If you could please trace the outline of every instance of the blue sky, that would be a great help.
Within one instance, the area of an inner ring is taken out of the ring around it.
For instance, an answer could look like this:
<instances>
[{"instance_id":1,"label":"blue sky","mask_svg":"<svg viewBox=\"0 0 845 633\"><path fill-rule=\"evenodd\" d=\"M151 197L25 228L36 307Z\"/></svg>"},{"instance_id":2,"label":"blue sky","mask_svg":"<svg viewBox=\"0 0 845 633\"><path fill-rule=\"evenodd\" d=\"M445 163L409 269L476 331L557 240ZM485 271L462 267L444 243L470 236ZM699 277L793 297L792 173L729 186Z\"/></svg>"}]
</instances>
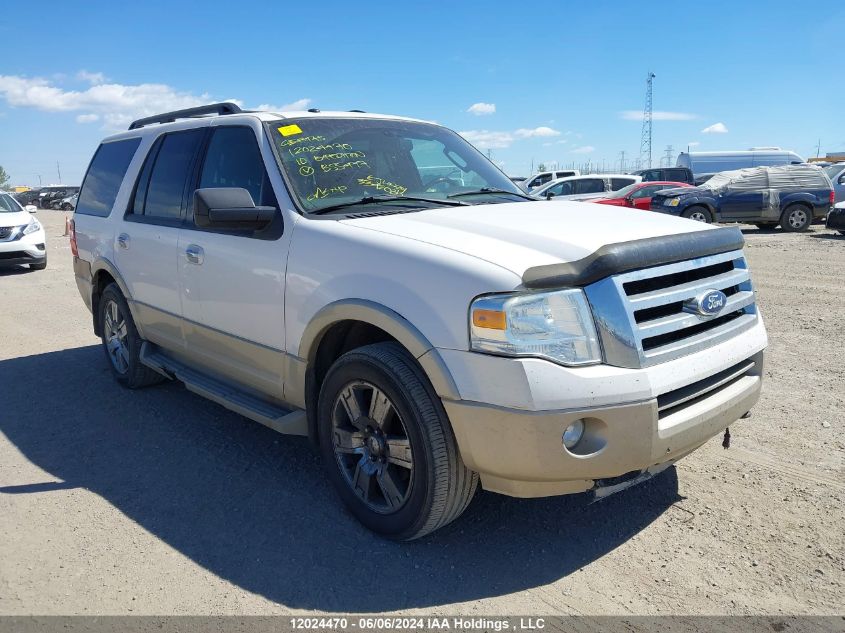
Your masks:
<instances>
[{"instance_id":1,"label":"blue sky","mask_svg":"<svg viewBox=\"0 0 845 633\"><path fill-rule=\"evenodd\" d=\"M646 72L654 71L654 164L671 144L676 149L722 150L777 145L811 157L820 138L822 152L845 150L845 88L839 47L845 34L845 4L842 0L690 3L684 2L429 2L214 2L147 2L131 10L118 2L12 2L4 5L0 65L0 162L17 185L58 182L57 161L65 184L78 184L99 139L141 115L217 100L236 99L248 107L303 105L329 110L362 109L434 120L461 132L513 175L528 175L532 163L587 163L616 168L623 149L629 162L638 155Z\"/></svg>"}]
</instances>

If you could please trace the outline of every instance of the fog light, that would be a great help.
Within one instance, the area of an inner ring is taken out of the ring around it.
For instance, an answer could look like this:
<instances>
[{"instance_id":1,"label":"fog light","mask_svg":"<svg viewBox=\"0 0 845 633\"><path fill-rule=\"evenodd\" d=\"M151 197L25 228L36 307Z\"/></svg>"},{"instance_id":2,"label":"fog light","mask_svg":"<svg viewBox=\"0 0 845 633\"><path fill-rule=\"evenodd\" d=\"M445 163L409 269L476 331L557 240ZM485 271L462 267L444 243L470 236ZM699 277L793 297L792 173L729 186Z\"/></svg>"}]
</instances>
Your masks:
<instances>
[{"instance_id":1,"label":"fog light","mask_svg":"<svg viewBox=\"0 0 845 633\"><path fill-rule=\"evenodd\" d=\"M578 419L566 428L562 436L563 445L568 449L573 448L582 438L584 431L584 420Z\"/></svg>"}]
</instances>

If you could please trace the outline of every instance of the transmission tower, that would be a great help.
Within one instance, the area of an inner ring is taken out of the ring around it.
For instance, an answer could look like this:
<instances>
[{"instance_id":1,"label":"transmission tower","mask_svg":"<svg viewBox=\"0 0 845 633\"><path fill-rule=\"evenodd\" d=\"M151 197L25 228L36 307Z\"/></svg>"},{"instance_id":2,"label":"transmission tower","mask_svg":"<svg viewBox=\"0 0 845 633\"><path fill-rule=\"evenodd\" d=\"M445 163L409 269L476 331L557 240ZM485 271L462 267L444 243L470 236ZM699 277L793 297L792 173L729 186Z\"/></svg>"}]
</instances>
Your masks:
<instances>
[{"instance_id":1,"label":"transmission tower","mask_svg":"<svg viewBox=\"0 0 845 633\"><path fill-rule=\"evenodd\" d=\"M620 171L621 173L625 173L625 157L626 153L623 149L620 153Z\"/></svg>"},{"instance_id":2,"label":"transmission tower","mask_svg":"<svg viewBox=\"0 0 845 633\"><path fill-rule=\"evenodd\" d=\"M673 151L673 146L669 144L666 148L664 158L666 162L665 167L672 167Z\"/></svg>"},{"instance_id":3,"label":"transmission tower","mask_svg":"<svg viewBox=\"0 0 845 633\"><path fill-rule=\"evenodd\" d=\"M645 163L645 167L650 168L652 165L652 108L653 80L656 75L649 71L647 78L647 84L645 105L643 115L639 164Z\"/></svg>"}]
</instances>

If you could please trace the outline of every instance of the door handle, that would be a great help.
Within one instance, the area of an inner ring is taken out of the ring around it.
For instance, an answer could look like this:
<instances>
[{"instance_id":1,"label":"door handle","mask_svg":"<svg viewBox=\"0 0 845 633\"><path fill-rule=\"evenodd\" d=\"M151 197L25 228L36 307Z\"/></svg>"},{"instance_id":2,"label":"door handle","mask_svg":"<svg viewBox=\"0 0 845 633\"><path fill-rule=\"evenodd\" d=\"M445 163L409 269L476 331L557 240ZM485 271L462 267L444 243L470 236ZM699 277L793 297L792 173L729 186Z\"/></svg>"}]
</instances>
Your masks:
<instances>
[{"instance_id":1,"label":"door handle","mask_svg":"<svg viewBox=\"0 0 845 633\"><path fill-rule=\"evenodd\" d=\"M204 258L204 250L199 245L191 244L186 248L185 255L188 262L192 264L199 265L203 264Z\"/></svg>"},{"instance_id":2,"label":"door handle","mask_svg":"<svg viewBox=\"0 0 845 633\"><path fill-rule=\"evenodd\" d=\"M119 247L125 250L129 248L130 238L128 234L122 233L117 238Z\"/></svg>"}]
</instances>

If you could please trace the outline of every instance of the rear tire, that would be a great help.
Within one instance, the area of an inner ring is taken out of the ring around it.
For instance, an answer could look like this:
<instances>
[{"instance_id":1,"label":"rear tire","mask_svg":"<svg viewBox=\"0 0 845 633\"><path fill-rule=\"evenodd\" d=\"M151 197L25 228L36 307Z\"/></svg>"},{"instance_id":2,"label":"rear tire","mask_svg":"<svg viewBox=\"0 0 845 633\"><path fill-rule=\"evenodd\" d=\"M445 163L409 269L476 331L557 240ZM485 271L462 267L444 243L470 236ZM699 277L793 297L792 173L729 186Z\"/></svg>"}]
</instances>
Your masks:
<instances>
[{"instance_id":1,"label":"rear tire","mask_svg":"<svg viewBox=\"0 0 845 633\"><path fill-rule=\"evenodd\" d=\"M706 223L712 223L713 219L712 215L708 209L700 205L696 205L687 209L682 212L681 217Z\"/></svg>"},{"instance_id":2,"label":"rear tire","mask_svg":"<svg viewBox=\"0 0 845 633\"><path fill-rule=\"evenodd\" d=\"M419 538L453 521L466 509L477 488L478 475L464 466L445 409L416 361L398 344L390 342L370 345L345 353L330 368L321 387L318 402L318 417L320 449L329 477L343 501L360 522L376 533L395 540L410 540Z\"/></svg>"},{"instance_id":3,"label":"rear tire","mask_svg":"<svg viewBox=\"0 0 845 633\"><path fill-rule=\"evenodd\" d=\"M111 283L104 290L99 301L99 319L103 349L115 380L124 387L135 389L158 383L165 378L140 362L140 352L143 341L139 335L127 303L116 283Z\"/></svg>"},{"instance_id":4,"label":"rear tire","mask_svg":"<svg viewBox=\"0 0 845 633\"><path fill-rule=\"evenodd\" d=\"M789 232L802 232L808 230L813 220L812 210L804 204L795 204L786 208L781 216L780 225L783 230Z\"/></svg>"}]
</instances>

